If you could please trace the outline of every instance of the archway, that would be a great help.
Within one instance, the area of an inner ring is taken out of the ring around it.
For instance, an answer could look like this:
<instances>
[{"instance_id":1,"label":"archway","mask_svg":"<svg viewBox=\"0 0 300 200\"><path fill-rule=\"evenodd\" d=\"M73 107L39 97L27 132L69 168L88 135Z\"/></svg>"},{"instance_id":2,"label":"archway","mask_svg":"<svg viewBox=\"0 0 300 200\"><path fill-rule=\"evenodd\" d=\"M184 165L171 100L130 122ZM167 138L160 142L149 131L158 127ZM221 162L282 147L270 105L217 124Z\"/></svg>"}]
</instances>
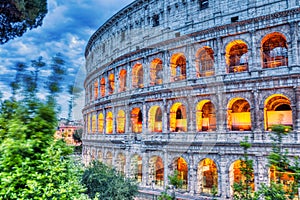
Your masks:
<instances>
[{"instance_id":1,"label":"archway","mask_svg":"<svg viewBox=\"0 0 300 200\"><path fill-rule=\"evenodd\" d=\"M102 78L100 82L100 87L101 97L104 97L105 95L105 91L106 93L105 88L105 78Z\"/></svg>"},{"instance_id":2,"label":"archway","mask_svg":"<svg viewBox=\"0 0 300 200\"><path fill-rule=\"evenodd\" d=\"M117 156L117 158L116 163L115 161L117 171L123 174L125 174L125 170L126 158L124 154L123 153L119 153Z\"/></svg>"},{"instance_id":3,"label":"archway","mask_svg":"<svg viewBox=\"0 0 300 200\"><path fill-rule=\"evenodd\" d=\"M98 133L101 134L103 133L104 127L104 118L103 113L99 113L98 118Z\"/></svg>"},{"instance_id":4,"label":"archway","mask_svg":"<svg viewBox=\"0 0 300 200\"><path fill-rule=\"evenodd\" d=\"M98 81L95 81L94 84L94 98L95 100L98 99Z\"/></svg>"},{"instance_id":5,"label":"archway","mask_svg":"<svg viewBox=\"0 0 300 200\"><path fill-rule=\"evenodd\" d=\"M198 50L198 51L196 55L196 69L197 77L203 77L212 76L215 74L214 65L214 52L212 49L212 48L206 46Z\"/></svg>"},{"instance_id":6,"label":"archway","mask_svg":"<svg viewBox=\"0 0 300 200\"><path fill-rule=\"evenodd\" d=\"M153 183L155 185L159 186L163 186L164 184L164 164L162 158L158 156L154 156L150 158L149 163L149 182Z\"/></svg>"},{"instance_id":7,"label":"archway","mask_svg":"<svg viewBox=\"0 0 300 200\"><path fill-rule=\"evenodd\" d=\"M206 158L205 157L198 165L198 169L197 173L198 179L198 191L199 193L212 194L213 190L218 191L218 172L217 167L215 163L212 159Z\"/></svg>"},{"instance_id":8,"label":"archway","mask_svg":"<svg viewBox=\"0 0 300 200\"><path fill-rule=\"evenodd\" d=\"M138 181L138 182L142 182L142 174L143 176L142 167L142 157L138 155L134 155L131 159L130 168L130 172L131 178L132 178Z\"/></svg>"},{"instance_id":9,"label":"archway","mask_svg":"<svg viewBox=\"0 0 300 200\"><path fill-rule=\"evenodd\" d=\"M161 59L157 58L156 58L151 62L150 67L150 85L158 85L163 83L163 63Z\"/></svg>"},{"instance_id":10,"label":"archway","mask_svg":"<svg viewBox=\"0 0 300 200\"><path fill-rule=\"evenodd\" d=\"M230 73L234 73L239 72L248 71L248 47L246 43L244 41L240 40L234 40L227 45L226 50L226 56L227 72Z\"/></svg>"},{"instance_id":11,"label":"archway","mask_svg":"<svg viewBox=\"0 0 300 200\"><path fill-rule=\"evenodd\" d=\"M182 189L187 189L188 187L188 165L184 158L180 157L176 159L173 162L173 172L177 171L178 173L178 178L183 181Z\"/></svg>"},{"instance_id":12,"label":"archway","mask_svg":"<svg viewBox=\"0 0 300 200\"><path fill-rule=\"evenodd\" d=\"M187 130L187 119L186 108L183 104L178 102L178 103L173 104L173 105L170 110L170 131L173 132L186 132Z\"/></svg>"},{"instance_id":13,"label":"archway","mask_svg":"<svg viewBox=\"0 0 300 200\"><path fill-rule=\"evenodd\" d=\"M126 85L127 71L124 69L122 69L119 74L119 92L123 92L126 91Z\"/></svg>"},{"instance_id":14,"label":"archway","mask_svg":"<svg viewBox=\"0 0 300 200\"><path fill-rule=\"evenodd\" d=\"M158 106L152 106L149 111L148 116L148 130L151 132L162 132L162 111L160 107Z\"/></svg>"},{"instance_id":15,"label":"archway","mask_svg":"<svg viewBox=\"0 0 300 200\"><path fill-rule=\"evenodd\" d=\"M132 132L135 133L142 133L142 130L143 118L141 110L138 108L133 108L131 114L131 120Z\"/></svg>"},{"instance_id":16,"label":"archway","mask_svg":"<svg viewBox=\"0 0 300 200\"><path fill-rule=\"evenodd\" d=\"M186 79L186 57L181 53L175 53L177 54L172 55L170 63L171 69L171 81L178 81Z\"/></svg>"},{"instance_id":17,"label":"archway","mask_svg":"<svg viewBox=\"0 0 300 200\"><path fill-rule=\"evenodd\" d=\"M196 111L196 121L197 131L215 131L216 129L216 114L215 107L210 100L203 100L197 104Z\"/></svg>"},{"instance_id":18,"label":"archway","mask_svg":"<svg viewBox=\"0 0 300 200\"><path fill-rule=\"evenodd\" d=\"M105 162L106 160L106 164L109 166L112 166L113 156L113 154L109 151L108 153L107 151Z\"/></svg>"},{"instance_id":19,"label":"archway","mask_svg":"<svg viewBox=\"0 0 300 200\"><path fill-rule=\"evenodd\" d=\"M96 124L96 114L93 114L92 117L92 133L96 133L96 127L97 129Z\"/></svg>"},{"instance_id":20,"label":"archway","mask_svg":"<svg viewBox=\"0 0 300 200\"><path fill-rule=\"evenodd\" d=\"M142 64L138 63L136 64L135 64L132 70L132 87L135 88L142 88L144 87L143 78L143 68Z\"/></svg>"},{"instance_id":21,"label":"archway","mask_svg":"<svg viewBox=\"0 0 300 200\"><path fill-rule=\"evenodd\" d=\"M287 126L293 127L293 121L291 104L289 99L283 95L279 94L275 94L266 99L265 104L265 130L266 130L270 129L272 125L277 125L279 124Z\"/></svg>"},{"instance_id":22,"label":"archway","mask_svg":"<svg viewBox=\"0 0 300 200\"><path fill-rule=\"evenodd\" d=\"M125 133L125 128L126 118L124 110L119 110L117 117L117 133Z\"/></svg>"},{"instance_id":23,"label":"archway","mask_svg":"<svg viewBox=\"0 0 300 200\"><path fill-rule=\"evenodd\" d=\"M262 57L263 68L272 68L282 66L287 66L288 64L288 47L286 39L283 34L276 32L269 34L264 37L261 43L261 47Z\"/></svg>"},{"instance_id":24,"label":"archway","mask_svg":"<svg viewBox=\"0 0 300 200\"><path fill-rule=\"evenodd\" d=\"M115 85L115 79L114 74L110 74L108 79L109 81L109 85L108 83L109 89L109 94L113 94L114 93Z\"/></svg>"},{"instance_id":25,"label":"archway","mask_svg":"<svg viewBox=\"0 0 300 200\"><path fill-rule=\"evenodd\" d=\"M113 132L113 116L112 112L108 112L106 118L106 134L112 134Z\"/></svg>"},{"instance_id":26,"label":"archway","mask_svg":"<svg viewBox=\"0 0 300 200\"><path fill-rule=\"evenodd\" d=\"M251 129L251 121L250 104L245 99L241 98L235 98L231 100L228 105L228 115L227 122L228 128L229 130L238 131L250 131Z\"/></svg>"}]
</instances>

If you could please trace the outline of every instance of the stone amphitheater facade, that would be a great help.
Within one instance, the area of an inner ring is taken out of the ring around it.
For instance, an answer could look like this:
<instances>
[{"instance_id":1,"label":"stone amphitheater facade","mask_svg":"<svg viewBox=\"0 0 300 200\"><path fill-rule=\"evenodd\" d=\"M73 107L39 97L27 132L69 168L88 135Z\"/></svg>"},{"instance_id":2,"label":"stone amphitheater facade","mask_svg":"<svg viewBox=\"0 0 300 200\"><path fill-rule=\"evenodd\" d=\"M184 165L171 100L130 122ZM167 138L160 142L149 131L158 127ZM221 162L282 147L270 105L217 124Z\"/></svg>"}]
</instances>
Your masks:
<instances>
[{"instance_id":1,"label":"stone amphitheater facade","mask_svg":"<svg viewBox=\"0 0 300 200\"><path fill-rule=\"evenodd\" d=\"M210 199L213 190L217 190L218 199L230 199L232 194L232 183L243 179L239 169L239 160L244 152L238 143L247 137L252 146L249 150L249 156L254 162L253 188L258 188L261 183L268 183L272 172L268 166L267 156L272 148L270 134L272 124L284 124L292 127L292 131L284 138L284 148L288 148L290 156L300 155L300 24L300 4L298 0L136 0L106 21L91 37L86 47L85 53L87 74L84 85L86 95L83 113L85 122L83 140L83 159L86 164L95 158L112 166L129 177L136 179L140 186L140 196L146 198L163 191L169 184L168 176L177 170L184 183L182 188L176 190L176 196L182 199Z\"/></svg>"}]
</instances>

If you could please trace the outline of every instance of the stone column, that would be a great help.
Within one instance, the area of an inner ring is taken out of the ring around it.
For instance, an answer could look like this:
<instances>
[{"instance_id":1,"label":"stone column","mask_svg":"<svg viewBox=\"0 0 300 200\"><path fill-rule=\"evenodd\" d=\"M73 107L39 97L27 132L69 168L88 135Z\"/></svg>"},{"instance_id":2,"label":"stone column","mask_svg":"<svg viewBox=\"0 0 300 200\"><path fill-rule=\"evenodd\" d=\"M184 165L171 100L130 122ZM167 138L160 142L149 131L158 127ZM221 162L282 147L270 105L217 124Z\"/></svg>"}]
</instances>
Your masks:
<instances>
[{"instance_id":1,"label":"stone column","mask_svg":"<svg viewBox=\"0 0 300 200\"><path fill-rule=\"evenodd\" d=\"M227 167L227 159L225 155L223 154L221 154L220 159L220 165L219 174L218 179L219 177L218 184L218 192L221 196L221 199L227 199L225 198L230 197L230 184L228 172Z\"/></svg>"},{"instance_id":2,"label":"stone column","mask_svg":"<svg viewBox=\"0 0 300 200\"><path fill-rule=\"evenodd\" d=\"M130 177L130 176L131 172L130 174L131 169L130 171L131 161L131 155L129 151L125 151L126 153L125 154L126 158L125 171L125 175L126 177Z\"/></svg>"},{"instance_id":3,"label":"stone column","mask_svg":"<svg viewBox=\"0 0 300 200\"><path fill-rule=\"evenodd\" d=\"M191 195L194 195L196 193L196 189L195 185L197 185L197 167L196 169L193 157L193 154L191 153L189 153L189 159L190 163L189 161L188 175L189 179L188 180L188 190Z\"/></svg>"},{"instance_id":4,"label":"stone column","mask_svg":"<svg viewBox=\"0 0 300 200\"><path fill-rule=\"evenodd\" d=\"M165 188L167 187L169 183L168 179L169 173L169 165L171 165L171 163L168 163L168 153L166 149L163 150L163 154L164 158L163 156L164 170L164 183L163 187Z\"/></svg>"},{"instance_id":5,"label":"stone column","mask_svg":"<svg viewBox=\"0 0 300 200\"><path fill-rule=\"evenodd\" d=\"M267 184L269 183L269 178L268 169L269 171L268 167L266 167L268 162L266 157L262 155L257 155L255 161L253 168L254 168L255 182L255 190L257 191L262 183Z\"/></svg>"},{"instance_id":6,"label":"stone column","mask_svg":"<svg viewBox=\"0 0 300 200\"><path fill-rule=\"evenodd\" d=\"M294 22L293 22L291 23L290 24L290 28L291 42L290 40L288 47L289 45L288 54L288 58L289 66L296 66L300 64L299 61L298 37L299 28L298 23Z\"/></svg>"},{"instance_id":7,"label":"stone column","mask_svg":"<svg viewBox=\"0 0 300 200\"><path fill-rule=\"evenodd\" d=\"M296 97L295 102L296 113L294 121L295 121L294 124L295 128L294 126L295 133L296 131L297 142L300 142L300 86L294 88L295 96Z\"/></svg>"},{"instance_id":8,"label":"stone column","mask_svg":"<svg viewBox=\"0 0 300 200\"><path fill-rule=\"evenodd\" d=\"M188 111L187 122L188 123L187 126L188 124L187 131L190 132L195 132L194 128L195 126L195 121L196 121L193 117L193 111L195 110L195 106L193 104L193 100L189 95L187 99L188 104L187 107Z\"/></svg>"},{"instance_id":9,"label":"stone column","mask_svg":"<svg viewBox=\"0 0 300 200\"><path fill-rule=\"evenodd\" d=\"M251 119L252 129L254 133L254 141L258 142L262 140L262 129L263 131L262 123L264 119L265 118L261 118L261 112L264 112L260 110L261 108L259 100L259 91L257 90L253 90L251 96L252 94L252 98L253 102L251 102L253 106L251 109Z\"/></svg>"},{"instance_id":10,"label":"stone column","mask_svg":"<svg viewBox=\"0 0 300 200\"><path fill-rule=\"evenodd\" d=\"M148 132L147 125L147 121L148 123L147 118L147 111L145 102L143 102L142 109L142 117L143 115L142 124L142 134L146 134Z\"/></svg>"},{"instance_id":11,"label":"stone column","mask_svg":"<svg viewBox=\"0 0 300 200\"><path fill-rule=\"evenodd\" d=\"M163 120L162 124L163 128L162 132L165 133L167 133L169 131L168 126L169 126L168 123L169 113L167 109L167 102L164 98L163 102L165 103L163 103L164 105L162 109L163 109L162 111L163 115L162 120Z\"/></svg>"},{"instance_id":12,"label":"stone column","mask_svg":"<svg viewBox=\"0 0 300 200\"><path fill-rule=\"evenodd\" d=\"M148 153L142 153L142 163L143 161L142 166L142 186L147 186L149 173L148 169L149 167L149 158L147 154Z\"/></svg>"}]
</instances>

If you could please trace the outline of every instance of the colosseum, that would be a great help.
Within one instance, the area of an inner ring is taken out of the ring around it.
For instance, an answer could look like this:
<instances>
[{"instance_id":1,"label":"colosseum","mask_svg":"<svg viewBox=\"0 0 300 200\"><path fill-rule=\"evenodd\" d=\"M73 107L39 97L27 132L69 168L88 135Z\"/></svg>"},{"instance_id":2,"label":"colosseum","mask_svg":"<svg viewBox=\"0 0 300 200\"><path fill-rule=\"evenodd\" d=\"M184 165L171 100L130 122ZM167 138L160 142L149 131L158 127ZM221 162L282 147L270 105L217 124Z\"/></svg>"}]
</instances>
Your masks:
<instances>
[{"instance_id":1,"label":"colosseum","mask_svg":"<svg viewBox=\"0 0 300 200\"><path fill-rule=\"evenodd\" d=\"M83 139L83 159L86 164L96 158L139 182L141 198L153 198L165 189L169 184L168 176L177 170L179 178L183 181L183 185L175 191L176 197L183 199L211 199L212 193L217 190L217 199L232 199L232 184L242 179L239 162L244 152L239 143L247 136L252 145L248 154L254 163L253 188L257 189L260 184L269 182L272 171L268 165L267 157L272 148L271 125L280 124L291 126L292 130L283 140L284 148L288 149L290 156L300 155L300 4L299 0L136 0L110 18L93 34L87 44L85 52L87 74L84 85L86 94L83 112L85 123Z\"/></svg>"}]
</instances>

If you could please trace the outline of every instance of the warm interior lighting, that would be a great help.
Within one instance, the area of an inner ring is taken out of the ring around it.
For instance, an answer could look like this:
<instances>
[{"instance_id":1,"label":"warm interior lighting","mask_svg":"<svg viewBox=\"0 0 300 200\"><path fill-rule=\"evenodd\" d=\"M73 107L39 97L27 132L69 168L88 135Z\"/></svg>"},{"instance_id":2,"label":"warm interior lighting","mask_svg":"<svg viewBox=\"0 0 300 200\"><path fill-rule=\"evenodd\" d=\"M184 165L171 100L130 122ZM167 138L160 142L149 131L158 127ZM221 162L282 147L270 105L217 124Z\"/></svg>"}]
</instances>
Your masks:
<instances>
[{"instance_id":1,"label":"warm interior lighting","mask_svg":"<svg viewBox=\"0 0 300 200\"><path fill-rule=\"evenodd\" d=\"M162 112L159 106L154 106L150 108L148 116L148 128L150 132L162 132Z\"/></svg>"},{"instance_id":2,"label":"warm interior lighting","mask_svg":"<svg viewBox=\"0 0 300 200\"><path fill-rule=\"evenodd\" d=\"M102 113L101 112L98 116L98 131L101 135L103 133L104 123L104 117Z\"/></svg>"},{"instance_id":3,"label":"warm interior lighting","mask_svg":"<svg viewBox=\"0 0 300 200\"><path fill-rule=\"evenodd\" d=\"M136 64L135 64L132 70L132 87L135 88L142 88L144 87L143 78L143 68L142 64L138 63Z\"/></svg>"},{"instance_id":4,"label":"warm interior lighting","mask_svg":"<svg viewBox=\"0 0 300 200\"><path fill-rule=\"evenodd\" d=\"M230 73L246 71L248 70L248 47L246 43L244 41L240 40L236 40L229 43L226 48L226 63L228 68L227 72Z\"/></svg>"},{"instance_id":5,"label":"warm interior lighting","mask_svg":"<svg viewBox=\"0 0 300 200\"><path fill-rule=\"evenodd\" d=\"M126 90L126 83L127 73L125 69L123 69L120 71L119 78L119 92L127 91Z\"/></svg>"},{"instance_id":6,"label":"warm interior lighting","mask_svg":"<svg viewBox=\"0 0 300 200\"><path fill-rule=\"evenodd\" d=\"M173 132L186 132L187 130L186 110L185 106L184 106L180 103L176 103L171 107L170 112L170 131Z\"/></svg>"},{"instance_id":7,"label":"warm interior lighting","mask_svg":"<svg viewBox=\"0 0 300 200\"><path fill-rule=\"evenodd\" d=\"M101 84L100 86L101 94L102 97L106 96L105 95L105 78L103 78L102 77L100 85Z\"/></svg>"},{"instance_id":8,"label":"warm interior lighting","mask_svg":"<svg viewBox=\"0 0 300 200\"><path fill-rule=\"evenodd\" d=\"M228 117L227 121L229 130L238 131L247 131L251 130L251 121L250 104L245 99L239 98L235 98L230 101L228 107Z\"/></svg>"},{"instance_id":9,"label":"warm interior lighting","mask_svg":"<svg viewBox=\"0 0 300 200\"><path fill-rule=\"evenodd\" d=\"M143 173L142 168L143 164L142 166L142 157L137 155L134 155L131 160L131 165L130 163L131 168L130 173L131 171L131 178L132 178L138 181L138 182L142 182L142 177Z\"/></svg>"},{"instance_id":10,"label":"warm interior lighting","mask_svg":"<svg viewBox=\"0 0 300 200\"><path fill-rule=\"evenodd\" d=\"M109 86L108 84L109 88L109 94L113 94L114 93L115 85L115 81L114 74L110 74L108 79L109 81Z\"/></svg>"},{"instance_id":11,"label":"warm interior lighting","mask_svg":"<svg viewBox=\"0 0 300 200\"><path fill-rule=\"evenodd\" d=\"M213 104L208 100L203 100L197 104L196 110L196 121L197 131L215 131L216 129L216 117L215 108Z\"/></svg>"},{"instance_id":12,"label":"warm interior lighting","mask_svg":"<svg viewBox=\"0 0 300 200\"><path fill-rule=\"evenodd\" d=\"M200 187L200 193L212 194L213 190L213 188L216 188L218 191L218 176L217 167L214 161L210 159L206 158L200 162L198 168L198 176Z\"/></svg>"},{"instance_id":13,"label":"warm interior lighting","mask_svg":"<svg viewBox=\"0 0 300 200\"><path fill-rule=\"evenodd\" d=\"M181 180L183 180L183 188L187 189L188 179L188 166L186 160L181 157L180 157L175 161L176 169L178 172L178 178Z\"/></svg>"},{"instance_id":14,"label":"warm interior lighting","mask_svg":"<svg viewBox=\"0 0 300 200\"><path fill-rule=\"evenodd\" d=\"M153 85L162 84L163 80L163 68L162 64L163 64L162 60L158 58L156 58L151 62L150 67L150 85Z\"/></svg>"},{"instance_id":15,"label":"warm interior lighting","mask_svg":"<svg viewBox=\"0 0 300 200\"><path fill-rule=\"evenodd\" d=\"M108 112L106 118L106 134L112 134L113 132L113 116L112 112Z\"/></svg>"},{"instance_id":16,"label":"warm interior lighting","mask_svg":"<svg viewBox=\"0 0 300 200\"><path fill-rule=\"evenodd\" d=\"M96 131L96 116L97 115L93 114L92 119L92 132L95 133Z\"/></svg>"},{"instance_id":17,"label":"warm interior lighting","mask_svg":"<svg viewBox=\"0 0 300 200\"><path fill-rule=\"evenodd\" d=\"M142 131L142 126L143 118L141 110L138 108L134 108L131 113L131 120L132 132L135 133L141 133Z\"/></svg>"},{"instance_id":18,"label":"warm interior lighting","mask_svg":"<svg viewBox=\"0 0 300 200\"><path fill-rule=\"evenodd\" d=\"M125 112L122 110L121 109L118 113L117 118L117 133L125 133L125 125L126 119Z\"/></svg>"},{"instance_id":19,"label":"warm interior lighting","mask_svg":"<svg viewBox=\"0 0 300 200\"><path fill-rule=\"evenodd\" d=\"M197 77L213 76L214 74L214 51L209 47L204 47L200 49L199 49L196 55L196 69Z\"/></svg>"},{"instance_id":20,"label":"warm interior lighting","mask_svg":"<svg viewBox=\"0 0 300 200\"><path fill-rule=\"evenodd\" d=\"M185 54L179 53L175 54L171 57L170 65L171 67L171 81L178 81L186 79L186 59L184 55Z\"/></svg>"},{"instance_id":21,"label":"warm interior lighting","mask_svg":"<svg viewBox=\"0 0 300 200\"><path fill-rule=\"evenodd\" d=\"M94 84L94 99L96 100L98 97L98 81L95 81Z\"/></svg>"}]
</instances>

